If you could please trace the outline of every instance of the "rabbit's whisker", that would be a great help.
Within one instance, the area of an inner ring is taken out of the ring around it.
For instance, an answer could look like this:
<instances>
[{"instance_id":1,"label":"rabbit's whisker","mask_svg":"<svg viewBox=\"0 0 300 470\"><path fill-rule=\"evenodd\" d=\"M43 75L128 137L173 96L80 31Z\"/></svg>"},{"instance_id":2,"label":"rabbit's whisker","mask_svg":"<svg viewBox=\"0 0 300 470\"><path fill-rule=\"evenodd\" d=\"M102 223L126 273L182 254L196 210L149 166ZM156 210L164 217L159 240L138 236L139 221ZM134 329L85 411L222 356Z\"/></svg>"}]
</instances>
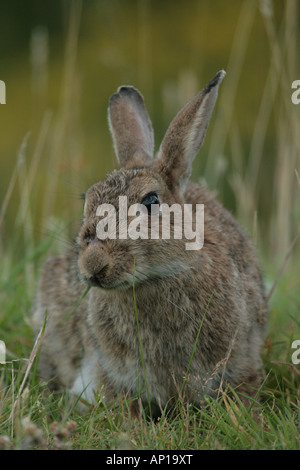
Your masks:
<instances>
[{"instance_id":1,"label":"rabbit's whisker","mask_svg":"<svg viewBox=\"0 0 300 470\"><path fill-rule=\"evenodd\" d=\"M199 330L201 323L199 324L184 310L176 304L169 299L167 297L167 301L180 310L190 319L194 322L193 323L197 326L197 330L198 328Z\"/></svg>"}]
</instances>

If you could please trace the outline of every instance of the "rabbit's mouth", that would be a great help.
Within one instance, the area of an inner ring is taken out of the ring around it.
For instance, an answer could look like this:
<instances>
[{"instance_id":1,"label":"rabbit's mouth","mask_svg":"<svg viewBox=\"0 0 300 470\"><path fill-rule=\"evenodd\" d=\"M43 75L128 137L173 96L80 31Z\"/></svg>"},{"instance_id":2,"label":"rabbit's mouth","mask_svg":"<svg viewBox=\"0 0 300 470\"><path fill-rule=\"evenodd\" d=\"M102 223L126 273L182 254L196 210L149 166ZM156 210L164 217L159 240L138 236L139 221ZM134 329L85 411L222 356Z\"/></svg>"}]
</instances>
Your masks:
<instances>
[{"instance_id":1,"label":"rabbit's mouth","mask_svg":"<svg viewBox=\"0 0 300 470\"><path fill-rule=\"evenodd\" d=\"M101 271L101 272L85 278L84 280L88 286L102 288L100 289L110 290L114 289L123 290L127 289L132 286L132 282L130 286L127 280L119 278L120 279L110 279L107 275L106 277L105 273Z\"/></svg>"},{"instance_id":2,"label":"rabbit's mouth","mask_svg":"<svg viewBox=\"0 0 300 470\"><path fill-rule=\"evenodd\" d=\"M94 275L89 278L86 278L85 281L89 286L94 287L102 287L101 280L97 275Z\"/></svg>"}]
</instances>

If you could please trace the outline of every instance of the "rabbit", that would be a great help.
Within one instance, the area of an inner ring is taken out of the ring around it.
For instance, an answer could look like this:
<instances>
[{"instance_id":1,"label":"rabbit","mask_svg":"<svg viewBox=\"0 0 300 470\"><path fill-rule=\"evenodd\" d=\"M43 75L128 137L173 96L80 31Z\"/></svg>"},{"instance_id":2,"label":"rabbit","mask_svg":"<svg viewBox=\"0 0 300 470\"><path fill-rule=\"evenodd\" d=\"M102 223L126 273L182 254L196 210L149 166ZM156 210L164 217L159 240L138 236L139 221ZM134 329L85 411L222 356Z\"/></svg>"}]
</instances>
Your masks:
<instances>
[{"instance_id":1,"label":"rabbit","mask_svg":"<svg viewBox=\"0 0 300 470\"><path fill-rule=\"evenodd\" d=\"M101 390L103 400L108 403L122 394L139 397L143 407L156 415L166 408L172 407L180 395L188 402L201 405L206 396L217 398L227 387L251 398L255 396L263 378L261 351L267 329L268 313L264 284L255 249L247 234L208 189L190 181L193 160L203 142L217 97L219 86L226 73L222 69L204 88L181 109L171 123L154 158L154 141L152 125L140 92L132 86L122 86L109 99L108 120L119 168L112 171L104 181L97 182L85 192L83 218L76 240L69 251L46 261L42 267L33 316L33 325L36 333L46 324L39 360L39 374L56 388L62 387L92 404L97 391ZM186 249L186 237L174 237L175 221L170 219L170 238L98 238L97 233L99 218L97 208L103 204L111 204L118 211L119 196L127 196L127 205L140 204L148 211L154 206L178 204L192 207L194 218L196 204L204 205L204 242L201 249Z\"/></svg>"}]
</instances>

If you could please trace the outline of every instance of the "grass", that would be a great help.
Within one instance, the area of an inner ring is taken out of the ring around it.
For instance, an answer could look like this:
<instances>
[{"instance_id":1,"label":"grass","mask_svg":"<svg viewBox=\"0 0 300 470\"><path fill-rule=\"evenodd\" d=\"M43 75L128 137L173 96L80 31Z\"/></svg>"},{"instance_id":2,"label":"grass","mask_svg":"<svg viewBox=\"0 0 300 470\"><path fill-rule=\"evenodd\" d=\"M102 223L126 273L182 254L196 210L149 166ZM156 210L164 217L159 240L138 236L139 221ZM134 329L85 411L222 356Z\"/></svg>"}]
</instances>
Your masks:
<instances>
[{"instance_id":1,"label":"grass","mask_svg":"<svg viewBox=\"0 0 300 470\"><path fill-rule=\"evenodd\" d=\"M217 401L208 399L202 409L193 409L182 400L177 407L177 413L171 416L164 416L156 422L150 421L142 415L134 420L127 419L130 412L130 401L124 397L107 407L98 396L95 405L84 412L79 411L69 393L49 393L46 383L40 381L37 373L38 343L34 345L34 339L28 323L32 299L32 287L26 280L25 273L29 266L39 265L42 253L46 257L50 245L56 242L54 237L45 240L22 260L15 264L10 276L1 279L1 305L0 337L5 339L7 350L7 363L0 366L0 448L27 449L115 449L150 450L257 449L300 449L300 368L291 361L292 350L291 346L294 339L300 339L300 327L299 312L300 298L298 286L293 275L283 272L273 292L271 312L271 324L263 351L266 379L260 392L261 404L254 420L251 410L238 401L234 402L226 393ZM38 277L37 266L34 270L35 281ZM282 310L286 311L286 318L282 319ZM6 257L13 257L12 253L7 253Z\"/></svg>"},{"instance_id":2,"label":"grass","mask_svg":"<svg viewBox=\"0 0 300 470\"><path fill-rule=\"evenodd\" d=\"M67 394L49 395L45 383L39 382L34 371L27 376L26 384L20 395L18 392L27 367L21 363L13 365L8 364L1 374L1 392L0 397L1 415L0 430L1 428L0 444L1 448L66 449L171 450L197 450L228 449L235 450L278 449L300 449L300 431L299 427L300 409L299 391L292 372L273 370L268 378L269 383L274 382L273 386L264 387L264 401L259 411L258 418L254 420L249 410L225 398L220 402L208 400L202 410L194 410L182 404L178 414L170 419L164 417L155 423L141 418L133 421L128 419L129 403L124 399L108 410L99 399L95 406L86 413L81 414L74 408L72 400Z\"/></svg>"},{"instance_id":3,"label":"grass","mask_svg":"<svg viewBox=\"0 0 300 470\"><path fill-rule=\"evenodd\" d=\"M248 159L241 161L242 140L232 114L235 105L237 90L241 82L242 64L246 62L248 41L255 14L252 0L243 3L224 85L218 105L221 111L216 115L211 134L219 137L211 142L208 162L205 177L215 187L223 187L226 179L222 171L215 172L215 158L228 153L225 142L229 141L233 167L229 183L235 199L237 217L250 228L260 251L270 297L270 318L268 334L262 351L266 378L260 392L261 403L254 419L252 410L225 394L217 401L208 399L202 409L193 409L181 400L176 414L163 417L156 422L146 419L143 415L133 420L128 419L131 403L124 397L106 407L99 396L94 406L81 413L74 405L74 400L66 392L49 394L47 384L40 381L37 372L39 344L35 344L29 322L32 303L38 280L39 266L50 253L61 251L69 241L69 232L60 229L36 238L35 231L37 217L32 195L40 194L40 188L44 186L44 177L39 177L39 167L46 143L50 141L47 184L40 201L42 217L38 224L49 229L49 220L55 213L59 173L52 170L58 167L61 154L66 142L75 135L77 127L72 130L72 106L76 105L76 55L81 7L81 2L74 2L67 42L61 93L61 102L57 118L45 112L31 160L26 155L28 134L25 137L0 210L0 245L1 265L0 282L0 339L5 341L7 349L7 364L0 364L0 449L156 449L160 450L261 449L300 449L300 365L293 364L291 360L293 339L300 339L300 318L299 241L296 237L299 230L300 172L299 117L286 92L295 77L292 72L297 56L296 40L289 32L293 30L298 11L297 3L289 0L278 28L271 11L272 2L260 1L261 13L270 47L270 63L257 120L254 124ZM265 191L265 184L260 175L266 170L264 155L271 118L275 137L272 164L273 187ZM7 241L5 217L10 210L10 220L14 219L12 234ZM11 200L19 188L21 195L16 213L11 209ZM268 206L267 217L261 218L260 206ZM59 216L53 220L53 225L63 226ZM79 208L74 203L71 218Z\"/></svg>"}]
</instances>

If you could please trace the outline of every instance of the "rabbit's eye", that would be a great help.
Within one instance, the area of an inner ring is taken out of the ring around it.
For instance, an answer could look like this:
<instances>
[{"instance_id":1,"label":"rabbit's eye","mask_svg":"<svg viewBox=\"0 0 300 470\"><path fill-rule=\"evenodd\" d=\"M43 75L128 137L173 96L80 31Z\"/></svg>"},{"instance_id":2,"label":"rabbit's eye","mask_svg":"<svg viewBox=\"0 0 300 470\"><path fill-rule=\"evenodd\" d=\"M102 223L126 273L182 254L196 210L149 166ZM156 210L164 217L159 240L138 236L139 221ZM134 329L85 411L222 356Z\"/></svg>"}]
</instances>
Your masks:
<instances>
[{"instance_id":1,"label":"rabbit's eye","mask_svg":"<svg viewBox=\"0 0 300 470\"><path fill-rule=\"evenodd\" d=\"M150 193L142 199L142 204L146 206L149 211L150 209L152 204L159 204L159 199L157 194L155 193Z\"/></svg>"}]
</instances>

